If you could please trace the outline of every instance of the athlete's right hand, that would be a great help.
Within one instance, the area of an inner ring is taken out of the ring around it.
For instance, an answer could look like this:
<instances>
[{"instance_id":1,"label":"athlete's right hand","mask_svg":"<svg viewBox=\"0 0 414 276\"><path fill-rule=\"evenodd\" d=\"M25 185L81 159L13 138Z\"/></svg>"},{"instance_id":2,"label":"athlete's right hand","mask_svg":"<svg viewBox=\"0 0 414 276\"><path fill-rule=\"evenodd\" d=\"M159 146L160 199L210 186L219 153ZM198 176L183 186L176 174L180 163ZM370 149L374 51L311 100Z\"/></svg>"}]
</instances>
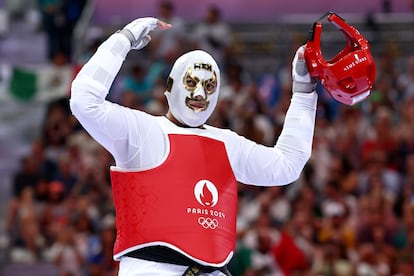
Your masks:
<instances>
[{"instance_id":1,"label":"athlete's right hand","mask_svg":"<svg viewBox=\"0 0 414 276\"><path fill-rule=\"evenodd\" d=\"M144 18L139 18L134 20L128 24L121 30L119 32L126 36L130 40L132 49L140 49L144 47L148 44L151 39L149 32L155 29L163 30L168 29L172 27L171 25L156 18L150 17L146 17Z\"/></svg>"}]
</instances>

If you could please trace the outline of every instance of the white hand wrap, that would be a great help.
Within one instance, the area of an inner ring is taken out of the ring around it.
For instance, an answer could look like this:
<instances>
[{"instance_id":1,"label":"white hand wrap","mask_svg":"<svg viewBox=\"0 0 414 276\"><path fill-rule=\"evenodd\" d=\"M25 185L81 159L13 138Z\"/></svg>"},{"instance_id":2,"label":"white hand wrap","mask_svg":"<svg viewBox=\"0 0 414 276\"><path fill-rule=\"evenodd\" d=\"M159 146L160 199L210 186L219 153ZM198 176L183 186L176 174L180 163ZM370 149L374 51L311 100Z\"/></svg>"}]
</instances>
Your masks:
<instances>
[{"instance_id":1,"label":"white hand wrap","mask_svg":"<svg viewBox=\"0 0 414 276\"><path fill-rule=\"evenodd\" d=\"M157 28L158 22L158 18L148 17L136 19L128 24L121 30L119 32L127 37L131 43L131 49L140 49L146 46L150 42L151 38L149 35L149 32Z\"/></svg>"},{"instance_id":2,"label":"white hand wrap","mask_svg":"<svg viewBox=\"0 0 414 276\"><path fill-rule=\"evenodd\" d=\"M316 87L316 84L309 74L304 56L304 50L306 49L302 45L297 51L293 60L292 65L292 76L293 82L292 89L293 93L299 92L300 93L310 93L314 91Z\"/></svg>"}]
</instances>

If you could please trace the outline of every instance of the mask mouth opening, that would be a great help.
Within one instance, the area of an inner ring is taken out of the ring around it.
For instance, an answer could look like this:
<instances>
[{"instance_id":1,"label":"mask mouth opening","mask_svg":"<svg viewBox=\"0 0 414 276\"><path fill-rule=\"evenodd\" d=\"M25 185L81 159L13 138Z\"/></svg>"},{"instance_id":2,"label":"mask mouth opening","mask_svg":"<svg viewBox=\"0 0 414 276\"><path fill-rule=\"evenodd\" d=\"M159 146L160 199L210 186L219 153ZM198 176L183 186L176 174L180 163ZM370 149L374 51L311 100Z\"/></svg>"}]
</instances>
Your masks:
<instances>
[{"instance_id":1,"label":"mask mouth opening","mask_svg":"<svg viewBox=\"0 0 414 276\"><path fill-rule=\"evenodd\" d=\"M190 108L192 110L197 113L203 111L207 109L209 105L209 101L201 97L194 97L196 98L190 97L186 97L185 102L186 106Z\"/></svg>"}]
</instances>

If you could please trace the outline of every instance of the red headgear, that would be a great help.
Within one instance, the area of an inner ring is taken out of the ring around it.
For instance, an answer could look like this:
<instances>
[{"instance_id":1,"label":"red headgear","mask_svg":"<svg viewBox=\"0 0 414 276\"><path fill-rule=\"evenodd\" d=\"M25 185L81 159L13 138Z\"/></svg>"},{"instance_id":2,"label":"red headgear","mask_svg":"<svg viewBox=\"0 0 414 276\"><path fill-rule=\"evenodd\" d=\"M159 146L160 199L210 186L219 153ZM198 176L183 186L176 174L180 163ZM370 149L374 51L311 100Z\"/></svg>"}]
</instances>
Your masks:
<instances>
[{"instance_id":1,"label":"red headgear","mask_svg":"<svg viewBox=\"0 0 414 276\"><path fill-rule=\"evenodd\" d=\"M345 20L334 13L328 12L317 21L313 25L309 35L304 54L310 75L319 79L327 92L340 102L349 105L353 105L367 98L369 94L375 79L375 67L374 60L371 54L368 42L359 32L356 28L346 23ZM322 29L322 25L319 21L326 17L333 24L344 33L347 41L346 46L330 60L326 61L321 52L320 40Z\"/></svg>"}]
</instances>

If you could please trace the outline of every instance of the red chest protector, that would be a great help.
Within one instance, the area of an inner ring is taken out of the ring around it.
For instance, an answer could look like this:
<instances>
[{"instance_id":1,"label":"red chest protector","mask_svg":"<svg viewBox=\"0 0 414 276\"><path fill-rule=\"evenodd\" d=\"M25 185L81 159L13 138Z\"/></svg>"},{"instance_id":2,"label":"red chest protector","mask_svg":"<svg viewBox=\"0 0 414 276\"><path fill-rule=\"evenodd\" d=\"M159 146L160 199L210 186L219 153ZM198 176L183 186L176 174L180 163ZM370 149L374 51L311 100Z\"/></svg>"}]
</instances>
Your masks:
<instances>
[{"instance_id":1,"label":"red chest protector","mask_svg":"<svg viewBox=\"0 0 414 276\"><path fill-rule=\"evenodd\" d=\"M224 143L210 138L193 135L187 135L169 134L170 152L164 163L152 169L136 172L125 172L113 169L111 171L112 188L116 213L117 236L114 249L114 258L118 259L127 252L140 248L153 245L164 245L174 249L203 264L216 266L226 264L231 257L235 247L237 204L237 184L227 156Z\"/></svg>"}]
</instances>

